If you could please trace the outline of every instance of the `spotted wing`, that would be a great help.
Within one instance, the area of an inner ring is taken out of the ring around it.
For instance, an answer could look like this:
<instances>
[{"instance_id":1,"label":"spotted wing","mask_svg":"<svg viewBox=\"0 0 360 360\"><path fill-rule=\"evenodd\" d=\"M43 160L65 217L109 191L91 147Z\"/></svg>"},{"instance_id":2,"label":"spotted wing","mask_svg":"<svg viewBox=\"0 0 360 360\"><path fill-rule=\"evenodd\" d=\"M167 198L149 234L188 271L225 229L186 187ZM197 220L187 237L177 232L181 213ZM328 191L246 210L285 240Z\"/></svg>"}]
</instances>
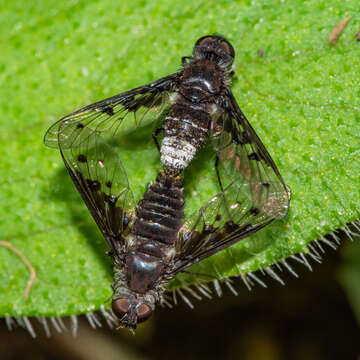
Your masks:
<instances>
[{"instance_id":1,"label":"spotted wing","mask_svg":"<svg viewBox=\"0 0 360 360\"><path fill-rule=\"evenodd\" d=\"M56 148L61 147L63 150L67 148L82 146L81 141L87 141L82 131L83 127L87 129L87 133L90 137L93 132L101 132L104 139L108 141L135 128L141 124L149 123L160 117L169 108L170 100L170 94L177 89L177 80L180 73L175 73L151 83L117 95L87 106L73 113L66 116L55 123L49 128L44 137L44 143L49 147Z\"/></svg>"},{"instance_id":2,"label":"spotted wing","mask_svg":"<svg viewBox=\"0 0 360 360\"><path fill-rule=\"evenodd\" d=\"M130 189L126 173L118 156L114 150L103 141L99 132L95 132L86 127L78 135L78 147L62 147L63 142L59 142L60 147L60 151L67 169L77 189L81 195L96 223L103 234L109 245L112 253L116 255L125 244L126 235L131 224L131 210L135 207L132 193ZM74 132L77 126L75 122L73 125L65 124L60 124L58 129L59 137L61 137L63 129L67 132L72 129Z\"/></svg>"},{"instance_id":3,"label":"spotted wing","mask_svg":"<svg viewBox=\"0 0 360 360\"><path fill-rule=\"evenodd\" d=\"M176 266L174 272L178 272L256 232L274 220L284 217L287 213L290 199L290 192L283 180L274 162L259 138L238 106L233 96L229 90L225 103L225 110L211 130L211 136L217 156L216 165L221 191L186 222L183 228L183 233L178 242Z\"/></svg>"}]
</instances>

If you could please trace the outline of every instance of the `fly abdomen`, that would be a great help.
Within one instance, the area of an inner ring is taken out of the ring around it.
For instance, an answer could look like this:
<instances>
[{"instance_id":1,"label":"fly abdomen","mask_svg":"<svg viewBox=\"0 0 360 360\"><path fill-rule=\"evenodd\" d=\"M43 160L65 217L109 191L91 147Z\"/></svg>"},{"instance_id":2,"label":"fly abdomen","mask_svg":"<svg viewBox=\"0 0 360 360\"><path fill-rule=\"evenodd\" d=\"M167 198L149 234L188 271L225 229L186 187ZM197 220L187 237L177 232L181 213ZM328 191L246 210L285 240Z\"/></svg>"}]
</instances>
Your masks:
<instances>
[{"instance_id":1,"label":"fly abdomen","mask_svg":"<svg viewBox=\"0 0 360 360\"><path fill-rule=\"evenodd\" d=\"M177 237L178 232L183 223L184 215L184 202L183 195L182 180L179 176L175 177L160 173L155 181L146 192L143 199L140 201L136 211L136 217L133 230L134 235L139 237L169 245L173 244Z\"/></svg>"},{"instance_id":2,"label":"fly abdomen","mask_svg":"<svg viewBox=\"0 0 360 360\"><path fill-rule=\"evenodd\" d=\"M174 104L165 119L164 126L164 136L161 148L161 160L165 167L169 167L179 170L183 170L191 162L197 151L205 141L211 119L211 115L206 109L206 107L193 104L180 97L180 101Z\"/></svg>"}]
</instances>

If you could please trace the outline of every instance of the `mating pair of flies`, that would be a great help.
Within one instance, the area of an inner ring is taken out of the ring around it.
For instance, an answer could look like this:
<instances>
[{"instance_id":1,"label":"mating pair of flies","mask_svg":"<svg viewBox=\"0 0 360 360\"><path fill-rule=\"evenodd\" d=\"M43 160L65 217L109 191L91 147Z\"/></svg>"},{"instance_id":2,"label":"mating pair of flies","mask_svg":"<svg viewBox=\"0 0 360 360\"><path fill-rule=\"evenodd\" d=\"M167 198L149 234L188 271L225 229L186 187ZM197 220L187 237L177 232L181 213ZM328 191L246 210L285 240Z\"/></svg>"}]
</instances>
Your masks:
<instances>
[{"instance_id":1,"label":"mating pair of flies","mask_svg":"<svg viewBox=\"0 0 360 360\"><path fill-rule=\"evenodd\" d=\"M253 234L274 220L286 216L289 206L290 194L274 162L239 107L230 89L233 63L235 52L231 44L223 37L215 35L201 37L195 44L192 56L182 58L181 70L156 81L87 106L59 120L49 128L44 139L46 146L59 148L67 170L109 246L114 262L114 275L112 309L119 321L119 325L132 329L150 317L157 303L161 302L169 280L192 265ZM129 123L140 124L149 120L154 121L162 118L162 123L153 135L161 156L162 169L139 203L135 205L125 170L111 142L119 138ZM216 154L215 169L219 185L219 193L186 219L184 213L183 173L203 144L210 141ZM156 137L162 132L163 136L160 145Z\"/></svg>"}]
</instances>

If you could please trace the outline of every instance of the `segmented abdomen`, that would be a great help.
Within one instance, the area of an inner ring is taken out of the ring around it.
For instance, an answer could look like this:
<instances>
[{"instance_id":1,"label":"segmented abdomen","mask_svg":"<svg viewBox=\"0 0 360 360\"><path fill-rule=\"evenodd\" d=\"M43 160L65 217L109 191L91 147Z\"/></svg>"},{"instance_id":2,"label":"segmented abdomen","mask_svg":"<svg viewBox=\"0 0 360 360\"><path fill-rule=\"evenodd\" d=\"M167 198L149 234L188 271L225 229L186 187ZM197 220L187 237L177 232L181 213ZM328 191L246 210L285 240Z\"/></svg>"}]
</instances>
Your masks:
<instances>
[{"instance_id":1,"label":"segmented abdomen","mask_svg":"<svg viewBox=\"0 0 360 360\"><path fill-rule=\"evenodd\" d=\"M210 114L205 110L193 107L191 105L180 103L175 103L166 117L164 124L164 136L161 148L161 161L165 166L179 170L185 169L192 160L196 153L196 152L205 141L211 118Z\"/></svg>"},{"instance_id":2,"label":"segmented abdomen","mask_svg":"<svg viewBox=\"0 0 360 360\"><path fill-rule=\"evenodd\" d=\"M146 192L143 199L139 203L137 208L133 231L134 235L138 236L169 245L174 244L179 230L183 223L184 217L184 200L182 182L182 178L165 175L161 172L153 183Z\"/></svg>"}]
</instances>

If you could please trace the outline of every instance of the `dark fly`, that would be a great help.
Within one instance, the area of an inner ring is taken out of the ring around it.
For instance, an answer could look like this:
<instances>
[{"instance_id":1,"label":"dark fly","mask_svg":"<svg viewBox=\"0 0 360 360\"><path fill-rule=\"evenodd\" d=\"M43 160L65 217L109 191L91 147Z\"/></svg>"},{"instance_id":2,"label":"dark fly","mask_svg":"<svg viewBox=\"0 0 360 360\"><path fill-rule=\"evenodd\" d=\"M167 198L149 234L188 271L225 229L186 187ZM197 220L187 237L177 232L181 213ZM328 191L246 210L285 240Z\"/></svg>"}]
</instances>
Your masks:
<instances>
[{"instance_id":1,"label":"dark fly","mask_svg":"<svg viewBox=\"0 0 360 360\"><path fill-rule=\"evenodd\" d=\"M231 82L231 68L235 52L230 43L221 36L212 35L200 38L195 45L192 57L183 58L183 68L178 72L146 85L87 106L61 119L48 130L45 136L45 145L59 148L68 171L74 183L109 245L114 261L115 280L112 307L121 324L131 328L150 317L157 302L161 302L168 281L190 266L256 232L274 220L284 217L288 210L290 194L274 162L240 109L229 87ZM163 168L140 202L135 206L125 171L116 152L107 144L133 127L153 121L164 119L154 135L157 144L156 136L163 130L164 135L160 149ZM182 171L191 161L197 151L208 138L212 142L216 156L215 169L219 183L220 192L188 218L184 219L183 204Z\"/></svg>"},{"instance_id":2,"label":"dark fly","mask_svg":"<svg viewBox=\"0 0 360 360\"><path fill-rule=\"evenodd\" d=\"M231 68L234 57L234 49L228 41L219 36L205 36L197 41L194 48L193 57L182 57L182 70L152 83L109 98L85 107L63 118L51 127L45 137L45 143L50 147L57 147L60 139L63 148L72 146L81 130L81 126L85 126L92 131L107 132L106 136L112 138L117 137L129 128L130 124L137 126L141 123L162 119L162 123L153 134L156 143L161 153L161 161L168 170L172 169L177 172L184 169L192 160L197 150L205 141L207 137L217 135L220 128L233 126L228 118L230 111L237 111L232 104L233 99L229 87L231 83ZM162 131L164 135L161 146L158 145L157 137ZM72 124L79 123L80 128L74 130ZM61 124L61 133L58 132Z\"/></svg>"}]
</instances>

